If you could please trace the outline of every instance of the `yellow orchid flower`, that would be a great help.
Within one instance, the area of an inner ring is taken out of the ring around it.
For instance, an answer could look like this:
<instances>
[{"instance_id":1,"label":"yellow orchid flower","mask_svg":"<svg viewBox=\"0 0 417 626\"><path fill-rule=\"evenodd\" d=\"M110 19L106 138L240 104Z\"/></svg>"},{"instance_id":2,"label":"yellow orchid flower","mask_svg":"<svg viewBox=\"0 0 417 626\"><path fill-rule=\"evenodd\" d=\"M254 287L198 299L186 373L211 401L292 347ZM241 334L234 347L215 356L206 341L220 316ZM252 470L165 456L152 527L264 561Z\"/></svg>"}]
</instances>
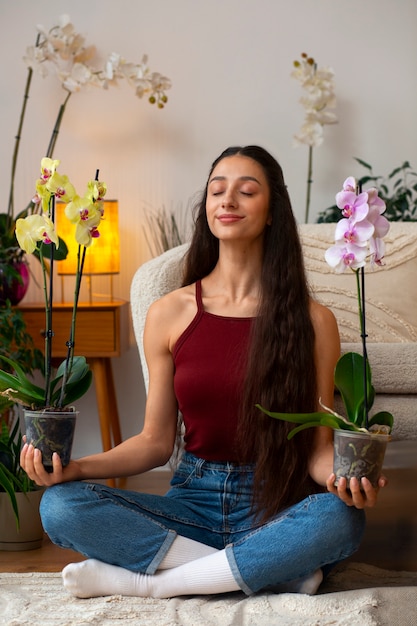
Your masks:
<instances>
[{"instance_id":1,"label":"yellow orchid flower","mask_svg":"<svg viewBox=\"0 0 417 626\"><path fill-rule=\"evenodd\" d=\"M41 179L45 182L54 175L55 172L60 163L60 160L54 160L45 156L41 161Z\"/></svg>"},{"instance_id":2,"label":"yellow orchid flower","mask_svg":"<svg viewBox=\"0 0 417 626\"><path fill-rule=\"evenodd\" d=\"M98 227L103 216L102 203L98 202L92 203L88 193L84 198L77 197L65 207L65 214L69 221L76 224L75 238L78 244L88 247L92 244L92 239L99 236Z\"/></svg>"},{"instance_id":3,"label":"yellow orchid flower","mask_svg":"<svg viewBox=\"0 0 417 626\"><path fill-rule=\"evenodd\" d=\"M49 212L49 207L50 201L52 194L46 186L46 181L42 180L43 179L38 179L36 183L36 193L32 201L36 204L41 203L42 210L45 214Z\"/></svg>"},{"instance_id":4,"label":"yellow orchid flower","mask_svg":"<svg viewBox=\"0 0 417 626\"><path fill-rule=\"evenodd\" d=\"M16 237L19 243L19 246L28 254L33 253L36 248L39 241L42 241L48 244L53 242L58 249L59 243L59 239L56 233L53 222L44 214L40 215L34 214L25 218L21 218L16 221Z\"/></svg>"},{"instance_id":5,"label":"yellow orchid flower","mask_svg":"<svg viewBox=\"0 0 417 626\"><path fill-rule=\"evenodd\" d=\"M104 213L103 206L101 201L107 190L106 183L96 180L90 180L87 185L87 191L84 197L75 196L67 205L65 209L65 214L69 221L76 225L75 238L78 244L87 247L91 245L93 239L99 237L99 233L98 228Z\"/></svg>"},{"instance_id":6,"label":"yellow orchid flower","mask_svg":"<svg viewBox=\"0 0 417 626\"><path fill-rule=\"evenodd\" d=\"M70 202L76 195L76 191L74 187L70 181L67 175L61 175L55 172L49 179L46 183L46 187L50 192L54 194L56 198L61 200L64 202Z\"/></svg>"},{"instance_id":7,"label":"yellow orchid flower","mask_svg":"<svg viewBox=\"0 0 417 626\"><path fill-rule=\"evenodd\" d=\"M86 197L90 197L93 202L102 200L105 195L107 191L107 187L106 183L100 181L94 180L90 180L87 185L87 190Z\"/></svg>"},{"instance_id":8,"label":"yellow orchid flower","mask_svg":"<svg viewBox=\"0 0 417 626\"><path fill-rule=\"evenodd\" d=\"M80 222L76 227L75 235L76 241L77 239L78 244L86 247L90 246L94 238L100 237L97 226L86 227L84 223Z\"/></svg>"},{"instance_id":9,"label":"yellow orchid flower","mask_svg":"<svg viewBox=\"0 0 417 626\"><path fill-rule=\"evenodd\" d=\"M91 203L89 199L77 195L69 202L65 208L65 214L68 220L72 223L77 224L81 220L81 216L85 210L87 210Z\"/></svg>"}]
</instances>

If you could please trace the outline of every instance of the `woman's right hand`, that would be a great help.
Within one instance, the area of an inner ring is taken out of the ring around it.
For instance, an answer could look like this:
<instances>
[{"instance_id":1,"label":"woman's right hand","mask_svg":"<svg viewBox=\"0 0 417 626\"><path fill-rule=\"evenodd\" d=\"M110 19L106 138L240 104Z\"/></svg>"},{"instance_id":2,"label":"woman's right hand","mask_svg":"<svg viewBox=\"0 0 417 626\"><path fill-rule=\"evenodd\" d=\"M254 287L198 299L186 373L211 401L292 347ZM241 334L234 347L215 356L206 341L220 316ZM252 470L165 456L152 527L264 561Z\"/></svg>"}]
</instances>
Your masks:
<instances>
[{"instance_id":1,"label":"woman's right hand","mask_svg":"<svg viewBox=\"0 0 417 626\"><path fill-rule=\"evenodd\" d=\"M20 458L20 464L22 468L33 481L39 486L49 487L55 484L81 479L81 472L77 461L72 461L63 469L61 460L58 454L54 453L52 457L53 469L51 473L46 470L42 463L42 454L40 450L36 448L31 444L25 443L21 451Z\"/></svg>"}]
</instances>

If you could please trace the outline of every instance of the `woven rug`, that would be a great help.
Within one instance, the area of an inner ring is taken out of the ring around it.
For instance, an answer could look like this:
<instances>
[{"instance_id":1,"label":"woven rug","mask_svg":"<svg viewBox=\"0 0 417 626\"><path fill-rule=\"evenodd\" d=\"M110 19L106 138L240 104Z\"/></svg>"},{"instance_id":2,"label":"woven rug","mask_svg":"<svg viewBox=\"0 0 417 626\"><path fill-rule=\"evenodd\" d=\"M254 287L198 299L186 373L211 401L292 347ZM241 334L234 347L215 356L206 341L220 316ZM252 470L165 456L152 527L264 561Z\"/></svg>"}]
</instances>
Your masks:
<instances>
[{"instance_id":1,"label":"woven rug","mask_svg":"<svg viewBox=\"0 0 417 626\"><path fill-rule=\"evenodd\" d=\"M130 625L157 626L398 626L415 626L417 622L417 572L388 571L364 564L348 563L334 570L315 597L297 594L275 594L261 593L251 597L238 593L213 596L186 597L163 600L115 596L83 600L74 598L68 594L62 586L60 573L0 574L0 624L10 626L41 624L45 626L82 626L93 625L108 626L121 623Z\"/></svg>"}]
</instances>

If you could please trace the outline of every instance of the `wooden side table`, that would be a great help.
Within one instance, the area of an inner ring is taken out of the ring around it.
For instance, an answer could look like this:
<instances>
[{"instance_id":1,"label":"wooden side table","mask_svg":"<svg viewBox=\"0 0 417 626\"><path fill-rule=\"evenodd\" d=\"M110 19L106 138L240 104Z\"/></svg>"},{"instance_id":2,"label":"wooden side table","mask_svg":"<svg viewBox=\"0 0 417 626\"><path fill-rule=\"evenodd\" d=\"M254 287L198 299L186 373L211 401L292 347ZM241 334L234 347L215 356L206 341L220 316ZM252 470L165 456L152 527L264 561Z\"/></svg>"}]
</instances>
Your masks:
<instances>
[{"instance_id":1,"label":"wooden side table","mask_svg":"<svg viewBox=\"0 0 417 626\"><path fill-rule=\"evenodd\" d=\"M122 300L100 303L80 303L78 307L74 354L86 356L92 370L96 393L103 450L106 451L121 442L121 433L111 361L111 357L118 357L128 348L129 336L129 303ZM53 329L52 357L57 358L65 358L67 351L66 344L68 340L72 313L72 302L53 305ZM36 347L43 351L45 346L45 309L42 303L25 303L17 306L23 313L27 330L32 336ZM110 479L109 484L115 484L114 480Z\"/></svg>"}]
</instances>

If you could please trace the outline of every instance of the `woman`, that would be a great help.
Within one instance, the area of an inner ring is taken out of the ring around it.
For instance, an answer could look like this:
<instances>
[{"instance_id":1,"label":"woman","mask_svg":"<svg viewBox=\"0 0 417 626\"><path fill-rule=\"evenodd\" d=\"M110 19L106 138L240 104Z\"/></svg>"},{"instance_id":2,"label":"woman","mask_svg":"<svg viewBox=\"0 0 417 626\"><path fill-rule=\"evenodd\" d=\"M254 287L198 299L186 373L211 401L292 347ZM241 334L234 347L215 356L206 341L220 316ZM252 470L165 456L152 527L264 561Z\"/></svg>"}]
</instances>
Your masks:
<instances>
[{"instance_id":1,"label":"woman","mask_svg":"<svg viewBox=\"0 0 417 626\"><path fill-rule=\"evenodd\" d=\"M198 211L194 236L187 257L184 286L154 303L147 314L144 342L150 380L143 431L110 451L76 460L63 469L56 454L52 475L43 470L40 451L26 444L22 451L21 465L38 484L47 486L40 509L44 526L53 543L85 553L89 560L67 566L63 572L64 585L75 597L118 594L164 598L179 595L219 593L242 590L248 595L262 589L315 593L326 570L358 549L364 526L364 507L376 504L377 492L366 479L350 481L349 489L343 479L334 487L332 432L325 428L308 429L287 441L290 424L268 418L255 407L256 402L275 411L314 412L321 402L333 406L333 374L341 346L334 314L311 298L307 287L299 238L280 166L270 154L255 145L244 148L229 148L214 162ZM179 409L185 424L185 450L166 497L142 494L79 481L139 474L166 463L174 451Z\"/></svg>"}]
</instances>

